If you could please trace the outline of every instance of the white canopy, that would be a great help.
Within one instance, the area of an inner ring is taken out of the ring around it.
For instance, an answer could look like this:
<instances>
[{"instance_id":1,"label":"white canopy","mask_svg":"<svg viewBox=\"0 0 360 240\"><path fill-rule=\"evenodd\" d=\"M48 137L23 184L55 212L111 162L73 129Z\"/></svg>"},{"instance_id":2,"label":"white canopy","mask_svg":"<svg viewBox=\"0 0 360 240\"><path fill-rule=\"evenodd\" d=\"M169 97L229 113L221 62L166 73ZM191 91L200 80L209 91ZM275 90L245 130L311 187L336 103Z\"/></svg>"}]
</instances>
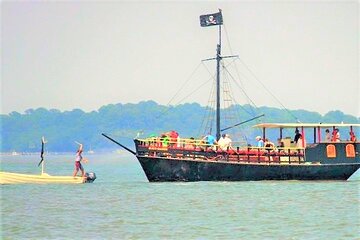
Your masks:
<instances>
[{"instance_id":1,"label":"white canopy","mask_svg":"<svg viewBox=\"0 0 360 240\"><path fill-rule=\"evenodd\" d=\"M360 124L356 123L263 123L252 126L255 128L303 128L319 128L317 127L323 128L342 127L360 127Z\"/></svg>"}]
</instances>

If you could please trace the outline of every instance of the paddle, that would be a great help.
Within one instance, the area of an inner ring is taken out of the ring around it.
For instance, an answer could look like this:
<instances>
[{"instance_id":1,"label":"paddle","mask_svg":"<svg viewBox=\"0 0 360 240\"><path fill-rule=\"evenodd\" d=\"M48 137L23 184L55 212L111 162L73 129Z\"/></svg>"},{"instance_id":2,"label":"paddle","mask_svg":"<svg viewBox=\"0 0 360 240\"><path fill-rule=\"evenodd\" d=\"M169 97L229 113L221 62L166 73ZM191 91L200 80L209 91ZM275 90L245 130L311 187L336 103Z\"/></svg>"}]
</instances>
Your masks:
<instances>
[{"instance_id":1,"label":"paddle","mask_svg":"<svg viewBox=\"0 0 360 240\"><path fill-rule=\"evenodd\" d=\"M44 159L43 153L44 155L44 146L45 142L44 135L41 140L42 143L40 144L42 145L41 150L41 156L40 154L41 159L39 163L38 164L38 168L43 161Z\"/></svg>"}]
</instances>

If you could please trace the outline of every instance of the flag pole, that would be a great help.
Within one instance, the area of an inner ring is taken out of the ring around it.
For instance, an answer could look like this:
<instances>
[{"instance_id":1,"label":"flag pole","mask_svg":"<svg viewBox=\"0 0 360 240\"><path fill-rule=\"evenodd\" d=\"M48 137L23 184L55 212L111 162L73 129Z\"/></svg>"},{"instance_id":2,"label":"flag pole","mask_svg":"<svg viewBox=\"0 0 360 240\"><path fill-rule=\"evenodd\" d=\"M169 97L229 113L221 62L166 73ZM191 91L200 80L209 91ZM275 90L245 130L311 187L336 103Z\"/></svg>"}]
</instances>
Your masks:
<instances>
[{"instance_id":1,"label":"flag pole","mask_svg":"<svg viewBox=\"0 0 360 240\"><path fill-rule=\"evenodd\" d=\"M223 57L221 55L221 25L223 24L222 11L220 8L218 13L202 15L200 15L200 26L203 27L218 25L219 29L218 32L218 41L216 51L216 56L217 57L204 60L202 61L212 60L216 60L216 114L216 139L219 140L221 135L220 120L220 63Z\"/></svg>"},{"instance_id":2,"label":"flag pole","mask_svg":"<svg viewBox=\"0 0 360 240\"><path fill-rule=\"evenodd\" d=\"M45 144L45 140L44 135L41 140L41 160L39 164L41 163L41 175L43 175L45 170L45 161L44 156Z\"/></svg>"}]
</instances>

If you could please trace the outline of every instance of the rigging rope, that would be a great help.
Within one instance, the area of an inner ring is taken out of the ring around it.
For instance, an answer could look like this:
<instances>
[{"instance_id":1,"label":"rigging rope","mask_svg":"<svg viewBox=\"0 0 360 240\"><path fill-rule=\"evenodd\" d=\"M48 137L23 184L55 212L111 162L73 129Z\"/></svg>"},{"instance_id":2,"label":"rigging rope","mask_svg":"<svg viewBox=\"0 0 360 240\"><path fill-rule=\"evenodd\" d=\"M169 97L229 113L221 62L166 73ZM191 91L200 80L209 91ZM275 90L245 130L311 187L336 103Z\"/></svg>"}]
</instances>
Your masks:
<instances>
[{"instance_id":1,"label":"rigging rope","mask_svg":"<svg viewBox=\"0 0 360 240\"><path fill-rule=\"evenodd\" d=\"M175 99L181 90L183 89L193 76L200 66L201 64L201 62L200 62L190 75L188 78L181 87L169 101L166 106L169 106L171 102Z\"/></svg>"},{"instance_id":2,"label":"rigging rope","mask_svg":"<svg viewBox=\"0 0 360 240\"><path fill-rule=\"evenodd\" d=\"M211 134L214 122L215 110L215 103L214 99L213 101L215 92L214 90L216 86L215 87L216 84L214 80L212 86L212 87L210 92L207 106L205 110L205 112L204 117L200 126L201 126L199 130L198 135L199 137L201 134L202 129L203 131L203 135ZM204 122L207 121L206 123Z\"/></svg>"},{"instance_id":3,"label":"rigging rope","mask_svg":"<svg viewBox=\"0 0 360 240\"><path fill-rule=\"evenodd\" d=\"M253 102L236 80L227 69L229 65L230 66L237 60L235 59L228 63L225 60L221 62L222 70L222 76L223 81L220 87L223 93L222 96L223 103L222 105L224 109L221 116L222 122L226 125L232 125L239 122L234 121L234 115L240 122L240 115L239 108L234 107L230 108L232 102L239 106L246 113L253 117L257 114L252 106L253 104L256 108L256 104ZM209 99L208 106L210 106L207 110L201 125L202 126L200 130L204 130L204 134L208 134L211 130L214 123L215 109L215 103L213 99L212 109ZM250 108L250 111L239 104L233 96L229 79L229 75L232 79L238 86L251 104L249 104ZM215 75L211 73L207 65L203 64L204 67L213 79L213 86L211 96L214 99L215 90L214 92L216 82ZM247 138L243 136L242 137L247 143ZM205 120L208 120L208 123L204 124ZM232 118L234 122L230 122ZM208 126L211 125L211 127Z\"/></svg>"},{"instance_id":4,"label":"rigging rope","mask_svg":"<svg viewBox=\"0 0 360 240\"><path fill-rule=\"evenodd\" d=\"M170 110L170 108L169 107L171 103L180 92L187 84L192 78L195 73L196 73L199 68L201 64L201 62L200 62L190 75L188 78L181 87L169 101L166 105L166 108L157 115L156 118L158 118L162 116ZM176 104L175 105L179 104L179 102Z\"/></svg>"},{"instance_id":5,"label":"rigging rope","mask_svg":"<svg viewBox=\"0 0 360 240\"><path fill-rule=\"evenodd\" d=\"M182 102L197 91L211 80L211 78L208 79L208 80L203 83L198 87L195 89L190 93L176 103L174 104L176 105L180 104ZM170 110L170 109L167 105L167 108L159 114L156 118L159 118Z\"/></svg>"},{"instance_id":6,"label":"rigging rope","mask_svg":"<svg viewBox=\"0 0 360 240\"><path fill-rule=\"evenodd\" d=\"M300 121L289 109L287 109L275 95L271 93L271 91L267 88L266 87L256 76L246 64L238 57L239 61L244 65L255 79L256 80L257 80L268 93L282 106L284 110L288 112L297 122L301 122Z\"/></svg>"},{"instance_id":7,"label":"rigging rope","mask_svg":"<svg viewBox=\"0 0 360 240\"><path fill-rule=\"evenodd\" d=\"M243 88L239 86L237 81L236 80L229 71L225 68L224 69L234 82L239 88L245 96L249 102L255 106L257 108L258 108L257 106L252 100L246 93ZM251 113L246 110L246 109L242 107L248 114L252 116L257 115L253 112ZM235 99L233 99L235 103L236 103L241 106L241 105L237 103Z\"/></svg>"},{"instance_id":8,"label":"rigging rope","mask_svg":"<svg viewBox=\"0 0 360 240\"><path fill-rule=\"evenodd\" d=\"M234 140L234 137L238 143L239 142L248 143L245 131L243 126L240 126L239 122L241 118L242 114L240 114L240 109L235 106L239 105L247 114L252 115L248 111L239 104L235 100L231 85L231 81L232 76L225 65L224 60L222 63L223 72L222 70L223 80L223 102L224 100L223 123L226 123L221 127L228 126L237 126L236 129L231 127L226 128L220 131L225 131L230 132Z\"/></svg>"},{"instance_id":9,"label":"rigging rope","mask_svg":"<svg viewBox=\"0 0 360 240\"><path fill-rule=\"evenodd\" d=\"M285 111L287 111L297 122L301 122L300 121L296 115L294 114L282 104L280 100L274 95L271 92L256 76L252 70L245 64L246 63L239 58L241 57L237 57L239 60L245 67L250 73L254 78L255 80L259 82L264 89L281 105ZM229 40L229 36L225 25L224 23L224 29L226 34L227 43L229 46L229 48L232 55L232 50L231 45ZM236 70L237 72L237 68L235 68Z\"/></svg>"},{"instance_id":10,"label":"rigging rope","mask_svg":"<svg viewBox=\"0 0 360 240\"><path fill-rule=\"evenodd\" d=\"M230 42L229 37L229 33L228 35L227 29L224 23L224 28L226 39L230 52L231 55L234 55ZM241 80L240 75L238 69L236 65L233 66L235 66L235 70L241 85L244 86L243 82ZM235 62L235 59L234 60Z\"/></svg>"}]
</instances>

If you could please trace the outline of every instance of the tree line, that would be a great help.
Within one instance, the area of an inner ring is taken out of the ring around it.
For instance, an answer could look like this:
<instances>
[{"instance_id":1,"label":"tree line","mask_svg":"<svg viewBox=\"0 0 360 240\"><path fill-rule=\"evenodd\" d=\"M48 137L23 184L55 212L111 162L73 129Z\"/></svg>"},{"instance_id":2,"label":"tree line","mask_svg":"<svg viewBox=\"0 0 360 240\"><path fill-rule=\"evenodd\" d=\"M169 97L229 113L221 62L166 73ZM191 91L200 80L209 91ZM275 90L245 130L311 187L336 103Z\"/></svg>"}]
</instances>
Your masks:
<instances>
[{"instance_id":1,"label":"tree line","mask_svg":"<svg viewBox=\"0 0 360 240\"><path fill-rule=\"evenodd\" d=\"M175 130L185 137L199 137L199 129L208 109L196 103L190 103L174 106L166 106L160 105L153 101L144 101L137 104L111 104L101 107L97 111L85 112L79 108L71 111L62 111L55 109L40 108L27 110L23 113L14 112L0 115L1 126L1 152L38 152L41 147L41 137L45 136L47 142L46 149L50 152L64 152L75 151L77 146L74 141L83 142L85 150L104 151L114 150L118 147L103 137L100 133L106 133L128 146L132 147L133 140L136 136L145 137L152 134L158 134L171 130ZM265 114L267 122L294 122L292 115L301 116L301 122L321 122L338 123L342 122L359 123L360 118L337 111L331 111L324 115L304 110L295 110L288 112L276 108L260 107L257 112ZM250 105L236 105L231 107L235 109L244 117L241 121L249 118ZM256 123L247 123L249 139L253 139L258 133L250 126Z\"/></svg>"}]
</instances>

